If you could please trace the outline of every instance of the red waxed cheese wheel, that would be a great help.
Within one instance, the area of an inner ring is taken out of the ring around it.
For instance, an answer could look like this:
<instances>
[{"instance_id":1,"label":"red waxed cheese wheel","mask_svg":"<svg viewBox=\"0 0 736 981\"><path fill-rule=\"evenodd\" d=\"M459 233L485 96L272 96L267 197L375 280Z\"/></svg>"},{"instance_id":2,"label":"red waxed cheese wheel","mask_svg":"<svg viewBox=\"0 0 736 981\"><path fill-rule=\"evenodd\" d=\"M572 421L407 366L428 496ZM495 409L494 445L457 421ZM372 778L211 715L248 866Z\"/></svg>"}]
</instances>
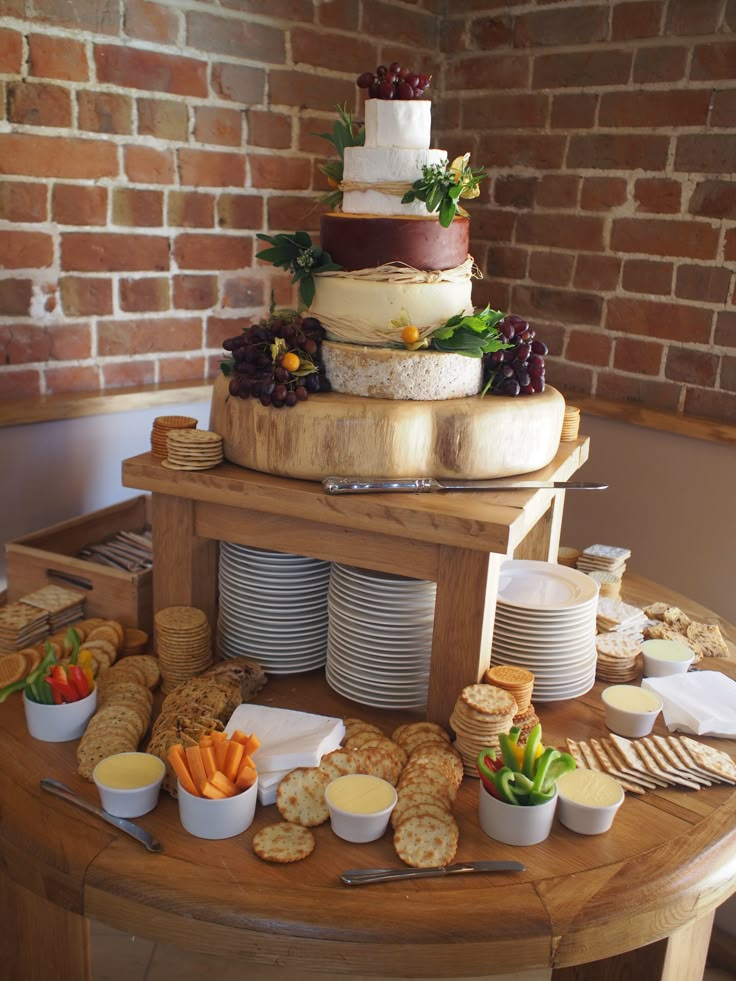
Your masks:
<instances>
[{"instance_id":1,"label":"red waxed cheese wheel","mask_svg":"<svg viewBox=\"0 0 736 981\"><path fill-rule=\"evenodd\" d=\"M331 255L333 261L347 270L371 268L390 262L398 262L423 270L446 270L462 264L468 256L469 240L469 218L455 217L448 228L441 227L437 216L417 217L391 217L331 213L320 216L321 247Z\"/></svg>"}]
</instances>

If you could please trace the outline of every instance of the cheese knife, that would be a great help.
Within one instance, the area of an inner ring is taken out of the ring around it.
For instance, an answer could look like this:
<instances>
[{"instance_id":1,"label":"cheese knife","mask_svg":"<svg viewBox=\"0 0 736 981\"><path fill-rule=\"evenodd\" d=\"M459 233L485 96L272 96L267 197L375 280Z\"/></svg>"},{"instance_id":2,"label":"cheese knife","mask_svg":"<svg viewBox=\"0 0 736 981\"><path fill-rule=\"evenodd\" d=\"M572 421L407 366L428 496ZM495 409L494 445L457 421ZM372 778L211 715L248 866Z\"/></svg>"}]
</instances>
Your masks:
<instances>
[{"instance_id":1,"label":"cheese knife","mask_svg":"<svg viewBox=\"0 0 736 981\"><path fill-rule=\"evenodd\" d=\"M517 861L471 861L438 867L422 868L391 868L357 869L347 870L340 875L341 881L348 885L359 885L398 880L415 879L436 877L474 872L498 872L525 871L525 866Z\"/></svg>"},{"instance_id":2,"label":"cheese knife","mask_svg":"<svg viewBox=\"0 0 736 981\"><path fill-rule=\"evenodd\" d=\"M328 494L344 494L398 492L479 491L487 490L492 491L550 489L575 490L607 490L608 484L574 481L546 481L524 480L456 480L425 478L369 478L329 476L322 481L323 486Z\"/></svg>"}]
</instances>

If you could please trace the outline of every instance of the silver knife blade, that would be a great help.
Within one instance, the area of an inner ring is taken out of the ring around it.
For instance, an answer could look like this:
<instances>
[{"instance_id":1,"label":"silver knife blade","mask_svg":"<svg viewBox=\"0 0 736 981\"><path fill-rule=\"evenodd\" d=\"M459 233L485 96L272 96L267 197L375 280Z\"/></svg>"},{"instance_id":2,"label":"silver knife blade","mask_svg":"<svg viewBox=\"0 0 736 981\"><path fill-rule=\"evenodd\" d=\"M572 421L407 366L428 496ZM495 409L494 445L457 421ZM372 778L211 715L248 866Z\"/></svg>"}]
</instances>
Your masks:
<instances>
[{"instance_id":1,"label":"silver knife blade","mask_svg":"<svg viewBox=\"0 0 736 981\"><path fill-rule=\"evenodd\" d=\"M575 481L545 481L523 480L439 480L431 478L376 478L344 477L330 476L321 481L325 491L330 494L388 493L399 492L407 493L449 491L478 491L489 490L493 491L547 489L582 490L605 490L609 485L600 483Z\"/></svg>"},{"instance_id":2,"label":"silver knife blade","mask_svg":"<svg viewBox=\"0 0 736 981\"><path fill-rule=\"evenodd\" d=\"M427 878L475 872L500 872L525 871L525 867L522 863L515 861L472 861L439 867L421 868L391 868L357 869L347 870L340 875L341 881L348 885L361 885L396 880Z\"/></svg>"},{"instance_id":3,"label":"silver knife blade","mask_svg":"<svg viewBox=\"0 0 736 981\"><path fill-rule=\"evenodd\" d=\"M61 782L51 778L42 778L40 784L43 789L64 800L98 817L134 838L148 850L157 853L162 851L161 843L147 831L133 822L112 815L81 797Z\"/></svg>"}]
</instances>

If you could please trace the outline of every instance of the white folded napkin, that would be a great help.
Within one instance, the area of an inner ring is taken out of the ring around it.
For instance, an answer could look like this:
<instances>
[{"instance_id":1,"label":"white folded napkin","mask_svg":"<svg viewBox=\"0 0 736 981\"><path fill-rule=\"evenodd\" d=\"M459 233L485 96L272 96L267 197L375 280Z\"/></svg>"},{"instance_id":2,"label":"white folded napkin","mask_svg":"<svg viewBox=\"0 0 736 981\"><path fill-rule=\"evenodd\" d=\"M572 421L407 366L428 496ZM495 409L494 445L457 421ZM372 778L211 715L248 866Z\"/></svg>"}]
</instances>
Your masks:
<instances>
[{"instance_id":1,"label":"white folded napkin","mask_svg":"<svg viewBox=\"0 0 736 981\"><path fill-rule=\"evenodd\" d=\"M662 677L644 678L641 683L642 688L647 688L657 693L662 698L664 721L671 732L676 730L697 735L732 737L736 734L736 683L720 671L703 670Z\"/></svg>"}]
</instances>

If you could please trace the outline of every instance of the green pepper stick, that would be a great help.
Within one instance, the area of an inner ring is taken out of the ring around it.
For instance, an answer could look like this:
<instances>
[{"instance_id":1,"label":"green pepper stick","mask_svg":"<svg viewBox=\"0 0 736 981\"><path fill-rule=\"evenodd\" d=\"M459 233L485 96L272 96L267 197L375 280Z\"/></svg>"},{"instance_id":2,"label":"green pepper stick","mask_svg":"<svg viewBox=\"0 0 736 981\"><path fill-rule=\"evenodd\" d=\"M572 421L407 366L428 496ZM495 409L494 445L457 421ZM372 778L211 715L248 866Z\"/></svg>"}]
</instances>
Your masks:
<instances>
[{"instance_id":1,"label":"green pepper stick","mask_svg":"<svg viewBox=\"0 0 736 981\"><path fill-rule=\"evenodd\" d=\"M520 733L519 727L512 727L508 734L503 733L499 735L499 741L503 759L505 766L514 772L519 772L521 768L514 748L516 747Z\"/></svg>"},{"instance_id":2,"label":"green pepper stick","mask_svg":"<svg viewBox=\"0 0 736 981\"><path fill-rule=\"evenodd\" d=\"M542 785L542 792L548 792L553 789L558 779L565 773L576 768L576 764L572 756L567 753L560 751L558 757L553 760L548 768L547 773Z\"/></svg>"},{"instance_id":3,"label":"green pepper stick","mask_svg":"<svg viewBox=\"0 0 736 981\"><path fill-rule=\"evenodd\" d=\"M541 743L542 731L541 723L537 723L530 732L525 747L522 766L522 771L527 778L533 779L535 775L536 761L538 749Z\"/></svg>"}]
</instances>

